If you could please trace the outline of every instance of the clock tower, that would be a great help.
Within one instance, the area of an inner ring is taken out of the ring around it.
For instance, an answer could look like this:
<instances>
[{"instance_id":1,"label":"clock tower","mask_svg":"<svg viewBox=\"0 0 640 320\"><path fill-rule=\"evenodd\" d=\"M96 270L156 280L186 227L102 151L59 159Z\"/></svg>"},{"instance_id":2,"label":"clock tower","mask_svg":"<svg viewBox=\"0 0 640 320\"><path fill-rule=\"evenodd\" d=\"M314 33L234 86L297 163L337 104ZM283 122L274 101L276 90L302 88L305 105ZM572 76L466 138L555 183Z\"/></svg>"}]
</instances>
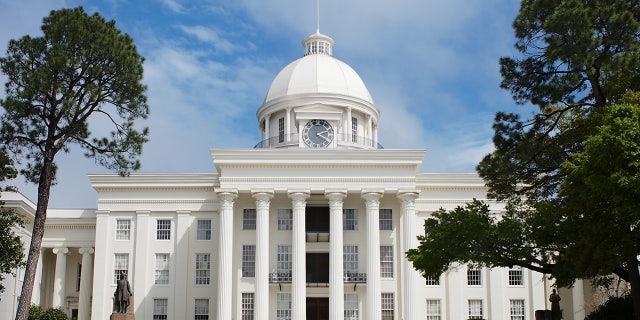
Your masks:
<instances>
[{"instance_id":1,"label":"clock tower","mask_svg":"<svg viewBox=\"0 0 640 320\"><path fill-rule=\"evenodd\" d=\"M283 68L274 79L262 105L257 112L260 134L260 142L254 147L259 148L317 148L374 149L382 148L378 142L377 130L380 113L360 76L348 65L332 56L334 40L317 31L303 40L304 55Z\"/></svg>"}]
</instances>

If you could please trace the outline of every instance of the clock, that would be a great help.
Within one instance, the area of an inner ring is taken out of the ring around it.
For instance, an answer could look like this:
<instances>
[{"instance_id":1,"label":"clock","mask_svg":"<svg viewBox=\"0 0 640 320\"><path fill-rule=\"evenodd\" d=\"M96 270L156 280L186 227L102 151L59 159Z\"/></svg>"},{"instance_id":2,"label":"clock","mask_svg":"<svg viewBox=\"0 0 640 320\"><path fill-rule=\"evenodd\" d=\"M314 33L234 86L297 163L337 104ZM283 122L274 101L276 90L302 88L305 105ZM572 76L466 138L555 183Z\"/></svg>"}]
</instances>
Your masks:
<instances>
[{"instance_id":1,"label":"clock","mask_svg":"<svg viewBox=\"0 0 640 320\"><path fill-rule=\"evenodd\" d=\"M332 126L327 121L318 119L313 119L308 122L304 127L302 131L302 138L305 144L310 147L315 148L324 148L330 145L334 138L334 131Z\"/></svg>"}]
</instances>

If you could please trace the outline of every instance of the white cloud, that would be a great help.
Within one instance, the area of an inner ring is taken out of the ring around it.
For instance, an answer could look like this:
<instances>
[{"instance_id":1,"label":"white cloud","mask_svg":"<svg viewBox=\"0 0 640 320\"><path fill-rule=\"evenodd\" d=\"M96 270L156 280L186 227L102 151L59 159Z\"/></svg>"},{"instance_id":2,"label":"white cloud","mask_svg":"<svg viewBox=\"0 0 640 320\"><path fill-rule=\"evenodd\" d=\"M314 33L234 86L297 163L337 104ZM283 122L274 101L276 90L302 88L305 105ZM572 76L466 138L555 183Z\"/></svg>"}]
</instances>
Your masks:
<instances>
[{"instance_id":1,"label":"white cloud","mask_svg":"<svg viewBox=\"0 0 640 320\"><path fill-rule=\"evenodd\" d=\"M186 34L194 37L200 41L213 45L215 49L222 51L227 54L233 53L237 49L235 45L231 42L226 39L222 39L217 31L211 28L208 28L204 26L193 26L179 25L178 28Z\"/></svg>"},{"instance_id":2,"label":"white cloud","mask_svg":"<svg viewBox=\"0 0 640 320\"><path fill-rule=\"evenodd\" d=\"M159 0L162 4L173 12L182 14L186 12L185 8L179 3L177 1L173 0Z\"/></svg>"}]
</instances>

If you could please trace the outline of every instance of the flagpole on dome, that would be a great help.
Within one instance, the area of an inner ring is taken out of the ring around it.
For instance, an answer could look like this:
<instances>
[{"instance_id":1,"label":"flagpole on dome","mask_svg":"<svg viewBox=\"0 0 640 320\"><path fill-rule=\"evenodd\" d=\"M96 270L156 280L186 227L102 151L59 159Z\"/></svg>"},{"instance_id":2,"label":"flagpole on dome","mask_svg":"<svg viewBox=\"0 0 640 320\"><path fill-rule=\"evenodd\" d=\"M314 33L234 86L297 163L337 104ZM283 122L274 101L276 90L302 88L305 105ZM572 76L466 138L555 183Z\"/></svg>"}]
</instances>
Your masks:
<instances>
[{"instance_id":1,"label":"flagpole on dome","mask_svg":"<svg viewBox=\"0 0 640 320\"><path fill-rule=\"evenodd\" d=\"M320 32L320 0L316 0L316 33L319 34Z\"/></svg>"}]
</instances>

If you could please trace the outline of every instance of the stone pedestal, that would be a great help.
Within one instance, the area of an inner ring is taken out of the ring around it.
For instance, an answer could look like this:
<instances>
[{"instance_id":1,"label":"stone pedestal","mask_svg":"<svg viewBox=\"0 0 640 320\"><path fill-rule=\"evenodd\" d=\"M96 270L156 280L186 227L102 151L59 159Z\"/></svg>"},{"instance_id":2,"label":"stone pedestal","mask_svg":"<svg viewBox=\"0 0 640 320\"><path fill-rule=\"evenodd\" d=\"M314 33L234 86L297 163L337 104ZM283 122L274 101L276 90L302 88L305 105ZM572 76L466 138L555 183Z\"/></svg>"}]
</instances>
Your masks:
<instances>
[{"instance_id":1,"label":"stone pedestal","mask_svg":"<svg viewBox=\"0 0 640 320\"><path fill-rule=\"evenodd\" d=\"M113 304L113 308L112 313L110 317L110 320L134 320L135 318L133 304L134 306L134 298L132 295L130 298L130 303L128 307L126 309L126 313L117 313L118 309L114 302Z\"/></svg>"}]
</instances>

